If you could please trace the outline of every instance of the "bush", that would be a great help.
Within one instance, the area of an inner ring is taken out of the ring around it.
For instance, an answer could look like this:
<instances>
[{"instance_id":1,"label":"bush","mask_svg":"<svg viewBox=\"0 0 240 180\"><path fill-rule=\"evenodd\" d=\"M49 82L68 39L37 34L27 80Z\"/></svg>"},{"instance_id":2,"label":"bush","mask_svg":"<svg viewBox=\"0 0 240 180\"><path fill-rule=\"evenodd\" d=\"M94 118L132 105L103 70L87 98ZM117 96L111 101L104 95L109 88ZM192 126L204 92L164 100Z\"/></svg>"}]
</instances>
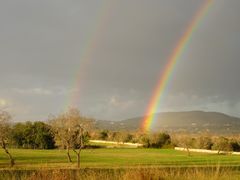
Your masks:
<instances>
[{"instance_id":1,"label":"bush","mask_svg":"<svg viewBox=\"0 0 240 180\"><path fill-rule=\"evenodd\" d=\"M172 148L171 142L171 138L169 134L165 133L159 133L157 134L150 135L148 134L142 134L139 138L139 143L143 144L143 147L148 148L164 148L162 147L166 148L170 148L168 147Z\"/></svg>"},{"instance_id":2,"label":"bush","mask_svg":"<svg viewBox=\"0 0 240 180\"><path fill-rule=\"evenodd\" d=\"M107 140L109 136L108 133L110 133L106 130L104 130L100 132L99 135L99 139L103 140Z\"/></svg>"},{"instance_id":3,"label":"bush","mask_svg":"<svg viewBox=\"0 0 240 180\"><path fill-rule=\"evenodd\" d=\"M161 148L165 145L167 145L171 144L171 139L169 134L165 133L161 133L157 134L153 135L153 136L151 140L151 147L157 148Z\"/></svg>"},{"instance_id":4,"label":"bush","mask_svg":"<svg viewBox=\"0 0 240 180\"><path fill-rule=\"evenodd\" d=\"M239 152L240 150L240 144L235 140L231 140L230 143L231 148L234 152L235 151Z\"/></svg>"}]
</instances>

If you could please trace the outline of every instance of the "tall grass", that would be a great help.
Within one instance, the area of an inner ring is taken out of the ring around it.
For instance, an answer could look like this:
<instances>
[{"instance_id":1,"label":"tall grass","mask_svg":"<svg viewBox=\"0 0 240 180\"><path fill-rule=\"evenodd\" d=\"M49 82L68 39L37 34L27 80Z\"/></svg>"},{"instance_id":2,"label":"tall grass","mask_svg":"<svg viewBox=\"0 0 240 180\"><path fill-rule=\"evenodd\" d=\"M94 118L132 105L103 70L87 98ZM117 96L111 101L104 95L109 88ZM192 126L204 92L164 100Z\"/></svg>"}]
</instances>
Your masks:
<instances>
[{"instance_id":1,"label":"tall grass","mask_svg":"<svg viewBox=\"0 0 240 180\"><path fill-rule=\"evenodd\" d=\"M0 179L9 180L7 179L16 180L77 180L81 179L92 180L102 180L100 179L109 180L115 180L113 179L120 180L169 180L173 179L180 180L227 180L229 179L234 180L240 179L240 173L238 169L228 168L221 168L218 166L214 167L202 168L145 168L138 167L140 168L116 169L84 169L78 170L74 169L54 170L42 170L34 171L18 172L14 171L6 173L0 173Z\"/></svg>"}]
</instances>

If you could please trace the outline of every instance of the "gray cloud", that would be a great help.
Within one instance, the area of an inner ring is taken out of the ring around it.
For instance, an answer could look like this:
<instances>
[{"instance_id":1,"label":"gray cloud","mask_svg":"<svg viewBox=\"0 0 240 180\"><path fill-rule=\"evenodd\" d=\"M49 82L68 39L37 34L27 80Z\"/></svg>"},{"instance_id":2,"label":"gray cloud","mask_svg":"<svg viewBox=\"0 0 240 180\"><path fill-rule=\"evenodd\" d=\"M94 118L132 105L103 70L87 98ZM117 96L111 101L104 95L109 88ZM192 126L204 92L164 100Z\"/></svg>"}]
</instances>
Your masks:
<instances>
[{"instance_id":1,"label":"gray cloud","mask_svg":"<svg viewBox=\"0 0 240 180\"><path fill-rule=\"evenodd\" d=\"M141 0L102 1L48 0L39 1L25 0L0 1L0 22L1 26L0 33L0 106L8 105L16 120L46 119L49 113L57 113L64 110L73 97L79 97L78 106L82 113L101 119L122 119L143 114L166 62L173 49L195 13L204 1L200 0L174 0L170 1L160 0L145 1ZM240 35L239 13L240 1L236 0L219 0L214 2L210 10L193 35L190 42L175 68L172 78L159 111L167 111L190 110L196 109L220 111L239 116L240 93L240 85L238 80L240 63L239 59ZM86 50L90 41L90 59L83 63ZM75 84L77 79L81 79L79 92ZM81 92L79 96L73 95Z\"/></svg>"}]
</instances>

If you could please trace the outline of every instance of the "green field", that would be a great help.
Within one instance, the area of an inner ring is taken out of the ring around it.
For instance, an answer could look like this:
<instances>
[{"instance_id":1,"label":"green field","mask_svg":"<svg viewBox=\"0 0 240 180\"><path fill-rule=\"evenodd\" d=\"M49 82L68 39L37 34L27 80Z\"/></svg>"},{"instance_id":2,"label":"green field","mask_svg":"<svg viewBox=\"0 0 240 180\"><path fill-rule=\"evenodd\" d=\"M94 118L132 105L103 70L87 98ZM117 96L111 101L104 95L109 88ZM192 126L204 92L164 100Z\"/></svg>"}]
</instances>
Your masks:
<instances>
[{"instance_id":1,"label":"green field","mask_svg":"<svg viewBox=\"0 0 240 180\"><path fill-rule=\"evenodd\" d=\"M88 168L109 168L134 167L157 166L161 167L184 166L210 166L214 165L225 166L240 166L240 156L234 155L221 155L209 154L193 153L189 157L186 152L182 152L171 149L146 149L140 148L136 149L118 148L110 148L108 149L87 149L82 151L81 158L81 167ZM66 157L65 150L41 150L19 149L10 149L10 151L15 158L16 162L16 166L14 168L25 169L48 168L72 168L76 167L76 161L75 154L72 153L74 163L68 163ZM1 149L0 154L0 168L8 168L8 158Z\"/></svg>"},{"instance_id":2,"label":"green field","mask_svg":"<svg viewBox=\"0 0 240 180\"><path fill-rule=\"evenodd\" d=\"M163 179L205 179L210 179L217 180L221 179L226 180L230 178L236 180L240 178L240 156L234 155L221 155L193 153L189 157L186 152L177 151L172 149L159 149L129 148L102 148L98 149L86 149L82 151L81 158L81 170L77 169L76 158L72 152L73 163L67 163L66 150L41 150L19 149L9 149L16 161L16 164L13 169L9 167L8 160L2 149L0 152L0 180L24 180L47 179L57 180L82 179L89 179L96 180L101 179L108 180L113 179L122 180Z\"/></svg>"}]
</instances>

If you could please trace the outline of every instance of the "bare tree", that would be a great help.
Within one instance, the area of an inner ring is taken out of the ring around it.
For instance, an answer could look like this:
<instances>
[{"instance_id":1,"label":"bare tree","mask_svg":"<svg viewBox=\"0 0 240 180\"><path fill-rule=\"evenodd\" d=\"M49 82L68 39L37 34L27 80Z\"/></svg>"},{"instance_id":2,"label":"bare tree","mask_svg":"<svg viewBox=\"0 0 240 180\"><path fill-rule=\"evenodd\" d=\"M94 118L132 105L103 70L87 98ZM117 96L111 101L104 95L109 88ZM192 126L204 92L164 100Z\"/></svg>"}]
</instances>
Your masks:
<instances>
[{"instance_id":1,"label":"bare tree","mask_svg":"<svg viewBox=\"0 0 240 180\"><path fill-rule=\"evenodd\" d=\"M77 165L79 169L80 167L80 154L82 150L85 146L88 141L89 136L87 131L84 128L82 124L80 124L75 127L75 135L73 137L73 141L74 145L73 146L73 150L77 156Z\"/></svg>"},{"instance_id":2,"label":"bare tree","mask_svg":"<svg viewBox=\"0 0 240 180\"><path fill-rule=\"evenodd\" d=\"M10 125L11 117L9 113L5 111L1 110L0 111L0 145L9 158L10 162L10 166L13 167L15 163L14 159L10 153L7 147L9 141L10 131Z\"/></svg>"},{"instance_id":3,"label":"bare tree","mask_svg":"<svg viewBox=\"0 0 240 180\"><path fill-rule=\"evenodd\" d=\"M55 134L55 138L60 141L63 147L66 148L66 152L68 161L71 162L72 162L72 160L70 154L71 144L73 134L72 133L71 128L67 125L69 120L69 118L65 115L67 114L62 114L57 117L53 117L50 119L50 123L52 126L54 130Z\"/></svg>"},{"instance_id":4,"label":"bare tree","mask_svg":"<svg viewBox=\"0 0 240 180\"><path fill-rule=\"evenodd\" d=\"M57 136L56 137L61 141L62 145L66 148L67 152L67 157L69 162L73 162L72 161L70 154L70 150L72 149L76 154L77 155L78 167L80 167L80 155L81 151L84 147L87 141L86 137L87 131L90 128L93 121L92 119L81 116L79 110L78 110L74 108L70 108L68 111L56 117L54 117L50 119L50 123L53 127Z\"/></svg>"},{"instance_id":5,"label":"bare tree","mask_svg":"<svg viewBox=\"0 0 240 180\"><path fill-rule=\"evenodd\" d=\"M216 149L218 152L219 155L221 151L231 151L233 150L230 142L228 138L221 136L222 137L218 137L214 139L214 142L213 149Z\"/></svg>"},{"instance_id":6,"label":"bare tree","mask_svg":"<svg viewBox=\"0 0 240 180\"><path fill-rule=\"evenodd\" d=\"M173 137L173 143L177 145L186 149L187 151L188 156L192 155L190 154L190 150L189 149L194 147L196 142L196 139L189 134L183 133L179 133L176 135L171 137Z\"/></svg>"}]
</instances>

